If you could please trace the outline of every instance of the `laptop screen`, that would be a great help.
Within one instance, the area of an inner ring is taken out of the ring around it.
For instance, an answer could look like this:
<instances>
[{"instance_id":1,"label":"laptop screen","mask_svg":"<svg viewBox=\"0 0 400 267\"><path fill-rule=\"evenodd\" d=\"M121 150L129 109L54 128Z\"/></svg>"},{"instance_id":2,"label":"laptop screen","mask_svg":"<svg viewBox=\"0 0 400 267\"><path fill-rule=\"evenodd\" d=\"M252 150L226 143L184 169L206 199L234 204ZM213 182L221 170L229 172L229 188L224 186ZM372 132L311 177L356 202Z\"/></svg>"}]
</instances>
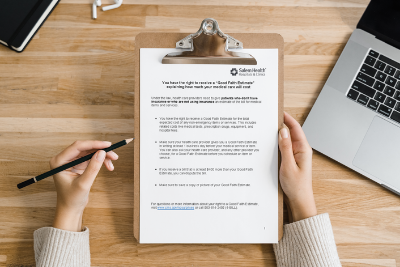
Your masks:
<instances>
[{"instance_id":1,"label":"laptop screen","mask_svg":"<svg viewBox=\"0 0 400 267\"><path fill-rule=\"evenodd\" d=\"M361 29L372 34L381 40L387 43L400 49L400 0L372 0L368 6L357 26L357 28Z\"/></svg>"}]
</instances>

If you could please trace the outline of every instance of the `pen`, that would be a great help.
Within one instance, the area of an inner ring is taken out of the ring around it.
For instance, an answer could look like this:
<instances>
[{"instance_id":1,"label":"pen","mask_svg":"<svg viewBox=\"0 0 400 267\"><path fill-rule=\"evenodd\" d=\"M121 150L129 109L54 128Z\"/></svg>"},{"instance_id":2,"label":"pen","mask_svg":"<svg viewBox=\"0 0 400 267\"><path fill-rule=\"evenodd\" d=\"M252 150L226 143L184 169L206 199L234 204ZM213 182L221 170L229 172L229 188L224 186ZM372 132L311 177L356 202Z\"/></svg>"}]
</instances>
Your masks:
<instances>
[{"instance_id":1,"label":"pen","mask_svg":"<svg viewBox=\"0 0 400 267\"><path fill-rule=\"evenodd\" d=\"M31 184L36 183L41 180L53 175L77 165L82 163L91 159L96 152L95 152L85 156L68 163L58 167L54 169L22 182L17 185L18 189L24 188L25 187ZM108 152L130 143L134 138L130 138L132 139L126 139L114 144L107 148L103 149L106 152Z\"/></svg>"}]
</instances>

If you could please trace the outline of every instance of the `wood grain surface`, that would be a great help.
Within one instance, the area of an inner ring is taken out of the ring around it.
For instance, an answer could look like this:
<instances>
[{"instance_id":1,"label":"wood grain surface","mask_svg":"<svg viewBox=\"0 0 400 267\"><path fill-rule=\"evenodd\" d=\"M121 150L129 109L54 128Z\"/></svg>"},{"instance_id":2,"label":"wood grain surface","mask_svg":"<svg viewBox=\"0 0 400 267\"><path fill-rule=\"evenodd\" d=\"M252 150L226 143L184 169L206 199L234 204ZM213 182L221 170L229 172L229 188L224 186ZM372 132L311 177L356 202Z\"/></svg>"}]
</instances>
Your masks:
<instances>
[{"instance_id":1,"label":"wood grain surface","mask_svg":"<svg viewBox=\"0 0 400 267\"><path fill-rule=\"evenodd\" d=\"M181 32L196 32L205 17L216 18L223 32L280 33L285 41L285 110L302 123L305 119L344 46L366 7L368 0L271 0L267 1L231 0L202 1L198 0L126 0L120 8L105 12L99 11L97 20L91 20L91 0L62 0L23 53L18 54L0 45L0 266L19 267L34 266L33 230L51 225L55 209L56 194L52 179L47 179L22 191L18 191L15 184L49 169L48 160L75 140L96 139L115 142L133 136L134 64L135 35L144 31ZM133 146L126 146L116 151L120 156L114 172L101 171L92 189L88 206L84 214L84 224L90 228L92 266L276 266L272 245L138 245L133 238ZM338 250L343 266L400 266L400 226L396 215L400 214L400 198L368 180L315 151L313 163L314 190L319 213L329 212L331 218ZM103 4L109 4L112 0L103 0Z\"/></svg>"}]
</instances>

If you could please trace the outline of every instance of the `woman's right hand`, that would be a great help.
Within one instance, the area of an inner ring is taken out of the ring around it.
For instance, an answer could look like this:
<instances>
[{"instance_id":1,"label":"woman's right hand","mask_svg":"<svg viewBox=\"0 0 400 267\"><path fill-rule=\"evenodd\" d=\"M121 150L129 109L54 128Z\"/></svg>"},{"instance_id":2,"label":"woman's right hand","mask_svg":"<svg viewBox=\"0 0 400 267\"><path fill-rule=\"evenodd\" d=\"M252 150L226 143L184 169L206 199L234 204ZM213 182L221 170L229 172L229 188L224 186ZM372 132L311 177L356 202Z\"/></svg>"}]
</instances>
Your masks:
<instances>
[{"instance_id":1,"label":"woman's right hand","mask_svg":"<svg viewBox=\"0 0 400 267\"><path fill-rule=\"evenodd\" d=\"M103 149L111 146L111 142L99 141L76 141L59 154L51 159L50 166L53 169L94 152L97 153L88 161L84 162L64 171L58 173L53 176L57 193L57 198L56 213L52 227L59 229L78 232L81 231L82 217L83 212L88 202L89 193L92 185L103 163L109 171L113 171L114 167L111 160L118 160L118 155L112 151L106 153Z\"/></svg>"},{"instance_id":2,"label":"woman's right hand","mask_svg":"<svg viewBox=\"0 0 400 267\"><path fill-rule=\"evenodd\" d=\"M292 214L293 221L298 221L317 215L317 211L313 194L312 183L312 150L300 125L295 119L285 112L284 117L284 123L289 128L282 128L279 133L279 148L281 152L280 180L282 188L288 199L288 204Z\"/></svg>"}]
</instances>

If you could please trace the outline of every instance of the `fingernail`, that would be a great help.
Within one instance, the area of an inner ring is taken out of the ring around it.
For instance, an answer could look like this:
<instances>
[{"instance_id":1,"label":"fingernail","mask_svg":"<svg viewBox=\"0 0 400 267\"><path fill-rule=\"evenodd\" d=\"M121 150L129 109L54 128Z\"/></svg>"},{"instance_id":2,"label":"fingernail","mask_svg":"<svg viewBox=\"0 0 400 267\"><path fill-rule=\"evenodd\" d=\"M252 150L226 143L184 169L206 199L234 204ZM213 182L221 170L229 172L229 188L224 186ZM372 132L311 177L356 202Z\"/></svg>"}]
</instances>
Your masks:
<instances>
[{"instance_id":1,"label":"fingernail","mask_svg":"<svg viewBox=\"0 0 400 267\"><path fill-rule=\"evenodd\" d=\"M103 142L108 144L109 145L113 144L109 141L103 141Z\"/></svg>"},{"instance_id":2,"label":"fingernail","mask_svg":"<svg viewBox=\"0 0 400 267\"><path fill-rule=\"evenodd\" d=\"M97 152L96 159L97 160L100 162L103 162L105 160L106 152L103 150L101 150Z\"/></svg>"},{"instance_id":3,"label":"fingernail","mask_svg":"<svg viewBox=\"0 0 400 267\"><path fill-rule=\"evenodd\" d=\"M282 128L280 132L282 138L288 138L288 132L286 128Z\"/></svg>"}]
</instances>

